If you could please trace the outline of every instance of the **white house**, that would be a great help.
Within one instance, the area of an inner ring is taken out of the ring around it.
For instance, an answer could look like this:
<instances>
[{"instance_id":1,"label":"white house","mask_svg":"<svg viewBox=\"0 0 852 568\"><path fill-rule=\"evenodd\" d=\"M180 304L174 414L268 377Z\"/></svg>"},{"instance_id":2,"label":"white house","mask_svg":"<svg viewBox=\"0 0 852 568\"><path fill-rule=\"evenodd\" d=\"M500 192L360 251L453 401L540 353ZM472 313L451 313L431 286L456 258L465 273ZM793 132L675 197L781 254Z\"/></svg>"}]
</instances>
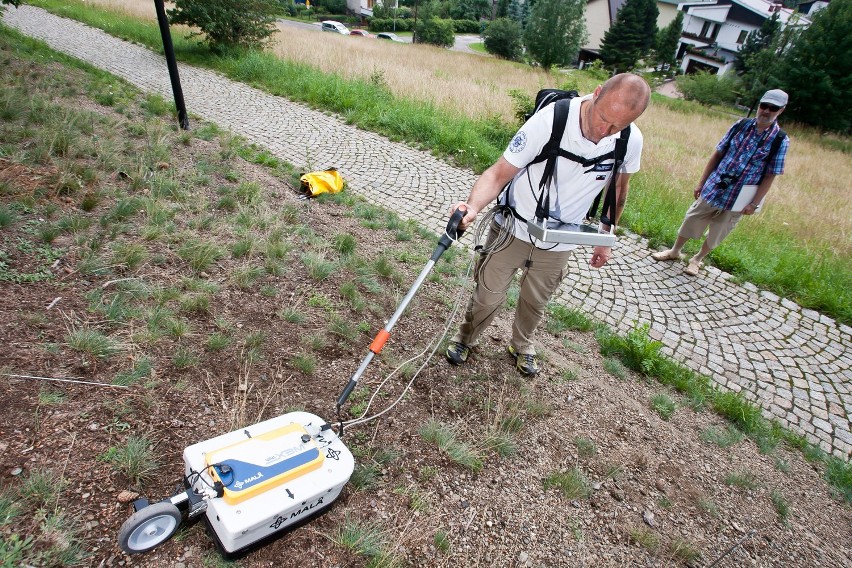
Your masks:
<instances>
[{"instance_id":1,"label":"white house","mask_svg":"<svg viewBox=\"0 0 852 568\"><path fill-rule=\"evenodd\" d=\"M678 8L685 12L682 36L677 55L677 59L682 59L681 69L685 72L707 71L721 75L731 69L737 54L749 33L760 28L764 21L777 12L783 29L789 26L804 27L810 26L810 20L804 15L767 0L707 0L709 1L681 3Z\"/></svg>"},{"instance_id":2,"label":"white house","mask_svg":"<svg viewBox=\"0 0 852 568\"><path fill-rule=\"evenodd\" d=\"M597 59L604 35L615 21L617 12L624 4L626 0L588 0L585 9L585 18L588 38L580 53L581 64ZM657 0L657 5L659 12L657 22L658 30L666 27L676 16L681 0Z\"/></svg>"}]
</instances>

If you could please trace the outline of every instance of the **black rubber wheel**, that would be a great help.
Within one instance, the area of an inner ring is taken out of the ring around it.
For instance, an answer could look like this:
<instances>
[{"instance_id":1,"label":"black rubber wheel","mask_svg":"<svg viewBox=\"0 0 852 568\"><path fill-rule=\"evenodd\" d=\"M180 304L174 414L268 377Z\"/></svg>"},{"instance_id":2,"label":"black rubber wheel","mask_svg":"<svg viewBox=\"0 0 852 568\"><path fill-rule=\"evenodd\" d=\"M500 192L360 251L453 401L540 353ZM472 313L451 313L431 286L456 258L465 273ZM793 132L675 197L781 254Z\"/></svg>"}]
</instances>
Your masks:
<instances>
[{"instance_id":1,"label":"black rubber wheel","mask_svg":"<svg viewBox=\"0 0 852 568\"><path fill-rule=\"evenodd\" d=\"M182 516L178 508L170 502L163 501L144 508L134 513L121 527L118 537L118 544L123 551L130 554L146 552L158 546L170 538L177 530L181 523Z\"/></svg>"}]
</instances>

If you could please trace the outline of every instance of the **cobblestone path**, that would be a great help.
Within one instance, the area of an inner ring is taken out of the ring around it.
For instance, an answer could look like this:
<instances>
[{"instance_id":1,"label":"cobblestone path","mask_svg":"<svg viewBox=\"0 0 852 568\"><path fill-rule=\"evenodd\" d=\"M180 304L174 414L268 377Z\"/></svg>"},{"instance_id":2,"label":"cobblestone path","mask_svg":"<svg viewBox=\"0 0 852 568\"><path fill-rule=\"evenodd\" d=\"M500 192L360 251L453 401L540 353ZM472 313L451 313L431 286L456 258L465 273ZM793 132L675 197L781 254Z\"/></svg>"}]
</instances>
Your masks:
<instances>
[{"instance_id":1,"label":"cobblestone path","mask_svg":"<svg viewBox=\"0 0 852 568\"><path fill-rule=\"evenodd\" d=\"M852 329L825 316L747 284L732 283L729 275L711 267L696 278L685 277L678 264L651 261L646 240L634 237L621 238L612 263L599 272L587 267L588 255L581 251L572 262L571 275L561 287L558 298L568 305L579 308L624 334L638 324L649 324L652 336L662 342L664 353L763 407L764 414L848 461L852 455L850 416L852 409ZM470 171L455 168L429 154L345 124L340 119L235 82L209 71L182 65L179 72L189 111L247 138L301 169L338 168L347 180L351 189L369 200L396 210L401 216L414 218L436 232L443 227L448 206L466 196L476 176ZM8 25L53 47L127 80L147 92L157 92L170 101L171 89L164 57L145 48L115 38L97 30L30 6L6 9L2 19Z\"/></svg>"}]
</instances>

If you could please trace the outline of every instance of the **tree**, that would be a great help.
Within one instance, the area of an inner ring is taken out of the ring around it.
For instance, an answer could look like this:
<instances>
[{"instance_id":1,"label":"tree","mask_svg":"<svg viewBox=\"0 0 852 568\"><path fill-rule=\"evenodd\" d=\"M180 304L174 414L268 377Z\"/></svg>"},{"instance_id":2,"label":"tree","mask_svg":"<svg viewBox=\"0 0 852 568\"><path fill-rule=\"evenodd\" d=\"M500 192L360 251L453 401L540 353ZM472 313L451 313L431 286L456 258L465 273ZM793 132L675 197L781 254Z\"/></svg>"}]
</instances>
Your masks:
<instances>
[{"instance_id":1,"label":"tree","mask_svg":"<svg viewBox=\"0 0 852 568\"><path fill-rule=\"evenodd\" d=\"M516 21L505 18L499 18L491 22L483 33L485 50L498 57L510 60L519 60L523 53L523 47L521 39L522 31L520 24Z\"/></svg>"},{"instance_id":2,"label":"tree","mask_svg":"<svg viewBox=\"0 0 852 568\"><path fill-rule=\"evenodd\" d=\"M744 103L754 107L762 94L767 90L778 87L778 75L786 54L801 32L800 28L795 25L795 16L788 21L786 27L782 28L777 15L773 14L772 18L766 19L760 29L749 34L735 62L735 68L739 65L739 75L741 82L740 94Z\"/></svg>"},{"instance_id":3,"label":"tree","mask_svg":"<svg viewBox=\"0 0 852 568\"><path fill-rule=\"evenodd\" d=\"M525 44L531 58L544 68L549 69L555 65L570 65L576 60L580 47L587 37L584 14L585 0L537 0L531 11L524 33Z\"/></svg>"},{"instance_id":4,"label":"tree","mask_svg":"<svg viewBox=\"0 0 852 568\"><path fill-rule=\"evenodd\" d=\"M656 39L655 52L656 63L664 67L673 68L677 65L676 59L677 51L683 27L684 12L678 11L676 18L667 26L659 32Z\"/></svg>"},{"instance_id":5,"label":"tree","mask_svg":"<svg viewBox=\"0 0 852 568\"><path fill-rule=\"evenodd\" d=\"M659 13L655 0L627 0L617 14L616 20L605 33L600 47L600 56L605 65L620 71L626 71L634 68L640 59L647 55L652 46L657 33L657 27L656 23Z\"/></svg>"},{"instance_id":6,"label":"tree","mask_svg":"<svg viewBox=\"0 0 852 568\"><path fill-rule=\"evenodd\" d=\"M490 17L491 13L491 4L490 0L457 0L449 6L448 14L452 19L463 20L478 20L483 17Z\"/></svg>"},{"instance_id":7,"label":"tree","mask_svg":"<svg viewBox=\"0 0 852 568\"><path fill-rule=\"evenodd\" d=\"M20 5L20 0L2 0L2 4L9 4L19 8Z\"/></svg>"},{"instance_id":8,"label":"tree","mask_svg":"<svg viewBox=\"0 0 852 568\"><path fill-rule=\"evenodd\" d=\"M507 16L513 20L518 22L523 29L525 27L529 14L529 4L527 1L515 0L511 0L507 10Z\"/></svg>"},{"instance_id":9,"label":"tree","mask_svg":"<svg viewBox=\"0 0 852 568\"><path fill-rule=\"evenodd\" d=\"M852 127L849 111L852 103L852 44L852 0L834 0L825 8L816 13L809 28L800 35L787 53L778 71L779 86L789 93L790 99L784 118L797 120L827 130L849 134Z\"/></svg>"},{"instance_id":10,"label":"tree","mask_svg":"<svg viewBox=\"0 0 852 568\"><path fill-rule=\"evenodd\" d=\"M748 71L758 64L753 58L769 48L773 41L780 32L781 25L777 11L769 18L765 19L760 28L749 33L747 36L734 61L734 66L738 73L742 74Z\"/></svg>"},{"instance_id":11,"label":"tree","mask_svg":"<svg viewBox=\"0 0 852 568\"><path fill-rule=\"evenodd\" d=\"M172 24L183 24L196 27L202 31L192 33L191 37L204 35L204 41L213 49L228 47L260 48L268 42L269 38L275 31L275 19L282 6L277 0L243 0L239 2L232 0L176 0L174 9L167 11Z\"/></svg>"}]
</instances>

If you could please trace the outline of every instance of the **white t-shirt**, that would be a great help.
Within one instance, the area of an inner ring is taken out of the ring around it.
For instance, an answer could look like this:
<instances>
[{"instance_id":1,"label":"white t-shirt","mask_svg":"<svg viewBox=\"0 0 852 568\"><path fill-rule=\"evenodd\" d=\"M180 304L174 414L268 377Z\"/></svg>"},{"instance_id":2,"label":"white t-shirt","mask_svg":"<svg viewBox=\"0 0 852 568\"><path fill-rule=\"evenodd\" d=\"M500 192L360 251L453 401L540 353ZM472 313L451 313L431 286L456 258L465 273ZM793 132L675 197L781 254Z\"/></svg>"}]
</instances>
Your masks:
<instances>
[{"instance_id":1,"label":"white t-shirt","mask_svg":"<svg viewBox=\"0 0 852 568\"><path fill-rule=\"evenodd\" d=\"M539 185L546 161L527 166L541 151L549 139L553 125L554 103L533 115L515 135L503 155L508 162L521 170L512 181L508 202L525 220L534 218L539 194ZM566 223L580 223L587 213L594 199L609 182L614 163L614 158L606 160L593 169L566 158L558 158L550 190L550 217ZM620 133L604 138L596 144L586 139L581 133L579 117L582 102L591 99L592 95L572 99L567 124L559 147L580 157L590 159L607 153L613 150ZM636 124L632 124L625 158L620 171L631 174L639 171L643 137ZM516 219L514 234L518 238L544 249L559 251L575 249L577 245L546 243L532 239L527 232L526 224Z\"/></svg>"}]
</instances>

